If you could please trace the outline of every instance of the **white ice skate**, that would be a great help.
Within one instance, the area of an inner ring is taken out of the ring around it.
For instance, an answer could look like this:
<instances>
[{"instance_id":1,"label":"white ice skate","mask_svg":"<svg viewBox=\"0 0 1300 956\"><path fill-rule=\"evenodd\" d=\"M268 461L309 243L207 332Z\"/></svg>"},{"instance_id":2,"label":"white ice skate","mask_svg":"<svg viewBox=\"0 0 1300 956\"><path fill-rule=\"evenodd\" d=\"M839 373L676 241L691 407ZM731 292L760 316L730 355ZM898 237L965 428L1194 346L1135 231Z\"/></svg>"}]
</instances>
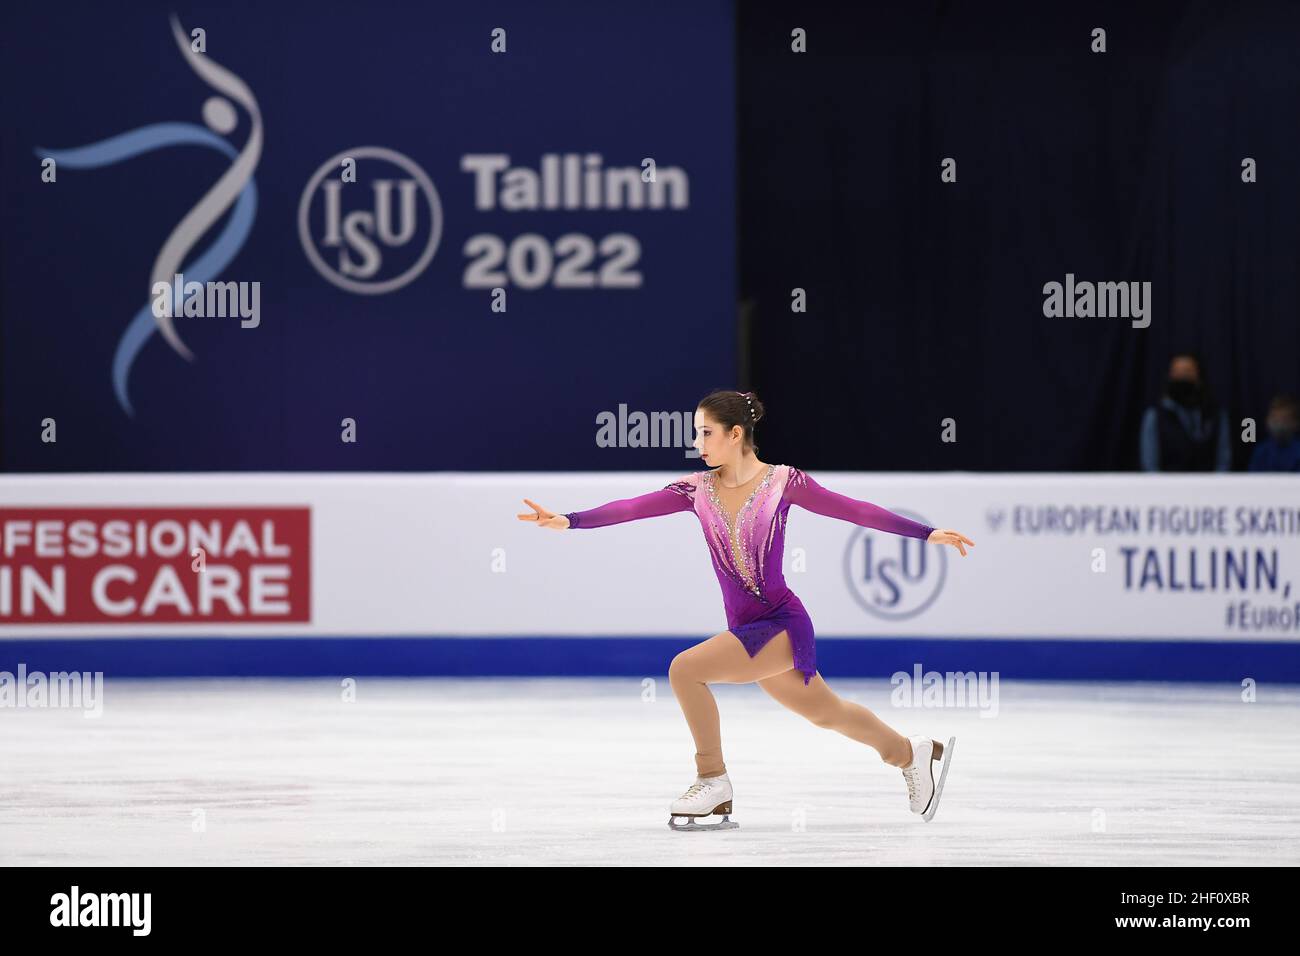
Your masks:
<instances>
[{"instance_id":1,"label":"white ice skate","mask_svg":"<svg viewBox=\"0 0 1300 956\"><path fill-rule=\"evenodd\" d=\"M955 736L950 738L946 745L935 740L913 735L910 739L913 757L911 765L901 770L907 784L911 812L922 814L924 821L930 821L936 812L947 775L955 745ZM940 778L936 786L933 775L933 762L943 759Z\"/></svg>"},{"instance_id":2,"label":"white ice skate","mask_svg":"<svg viewBox=\"0 0 1300 956\"><path fill-rule=\"evenodd\" d=\"M733 829L738 827L738 823L729 820L729 815L732 811L733 792L728 776L725 774L708 778L698 777L682 796L670 804L670 829L684 831ZM711 815L722 815L722 822L710 824L698 824L695 819ZM685 823L676 822L678 818L685 818Z\"/></svg>"}]
</instances>

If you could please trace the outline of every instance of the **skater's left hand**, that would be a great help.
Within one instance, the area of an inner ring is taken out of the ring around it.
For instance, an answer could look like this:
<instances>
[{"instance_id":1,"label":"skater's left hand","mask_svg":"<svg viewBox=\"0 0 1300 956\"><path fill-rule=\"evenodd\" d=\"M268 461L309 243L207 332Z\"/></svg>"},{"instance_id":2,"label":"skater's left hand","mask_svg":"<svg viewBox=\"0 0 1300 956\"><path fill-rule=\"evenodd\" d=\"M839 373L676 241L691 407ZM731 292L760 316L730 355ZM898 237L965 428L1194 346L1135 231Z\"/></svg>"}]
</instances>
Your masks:
<instances>
[{"instance_id":1,"label":"skater's left hand","mask_svg":"<svg viewBox=\"0 0 1300 956\"><path fill-rule=\"evenodd\" d=\"M935 529L926 540L933 543L953 545L958 548L962 556L966 556L965 544L974 547L974 542L965 536L951 529Z\"/></svg>"}]
</instances>

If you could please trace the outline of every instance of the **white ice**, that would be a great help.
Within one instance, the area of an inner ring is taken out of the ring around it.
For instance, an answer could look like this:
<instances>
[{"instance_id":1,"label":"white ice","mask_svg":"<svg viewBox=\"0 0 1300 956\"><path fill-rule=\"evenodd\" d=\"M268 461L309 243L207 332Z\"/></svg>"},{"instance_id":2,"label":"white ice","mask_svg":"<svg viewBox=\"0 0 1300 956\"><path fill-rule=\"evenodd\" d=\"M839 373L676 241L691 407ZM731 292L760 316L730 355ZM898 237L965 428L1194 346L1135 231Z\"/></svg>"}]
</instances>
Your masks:
<instances>
[{"instance_id":1,"label":"white ice","mask_svg":"<svg viewBox=\"0 0 1300 956\"><path fill-rule=\"evenodd\" d=\"M867 747L788 712L753 685L715 685L738 830L681 834L668 829L668 804L694 780L693 742L666 678L649 687L637 679L359 679L352 703L336 680L108 681L101 718L86 720L78 710L0 708L0 865L452 864L456 865L1077 864L1081 865L1300 864L1300 774L1295 731L1300 722L1300 688L1261 684L1253 703L1234 685L1001 683L998 715L984 718L976 709L892 707L887 682L828 678L836 692L869 707L902 733L959 738L940 809L929 824L909 812L903 775Z\"/></svg>"}]
</instances>

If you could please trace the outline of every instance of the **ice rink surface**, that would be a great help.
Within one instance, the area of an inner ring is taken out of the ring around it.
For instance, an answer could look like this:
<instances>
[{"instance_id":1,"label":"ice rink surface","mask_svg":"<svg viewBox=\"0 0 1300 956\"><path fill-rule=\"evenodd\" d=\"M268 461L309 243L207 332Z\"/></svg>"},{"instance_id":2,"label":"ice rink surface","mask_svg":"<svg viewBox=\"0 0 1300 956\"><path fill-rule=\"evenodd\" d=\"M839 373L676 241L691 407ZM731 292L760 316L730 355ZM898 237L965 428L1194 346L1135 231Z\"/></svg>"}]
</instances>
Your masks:
<instances>
[{"instance_id":1,"label":"ice rink surface","mask_svg":"<svg viewBox=\"0 0 1300 956\"><path fill-rule=\"evenodd\" d=\"M894 708L888 682L831 678L835 691L870 708L900 732L958 739L938 815L928 824L909 812L903 776L871 749L786 711L755 685L715 685L738 829L709 833L672 833L666 807L694 780L694 746L667 679L357 679L354 701L345 700L340 680L108 680L101 717L88 719L78 710L0 708L0 865L572 865L859 865L1295 865L1300 862L1300 687L1262 683L1249 703L1236 685L1000 683L996 717L972 708Z\"/></svg>"}]
</instances>

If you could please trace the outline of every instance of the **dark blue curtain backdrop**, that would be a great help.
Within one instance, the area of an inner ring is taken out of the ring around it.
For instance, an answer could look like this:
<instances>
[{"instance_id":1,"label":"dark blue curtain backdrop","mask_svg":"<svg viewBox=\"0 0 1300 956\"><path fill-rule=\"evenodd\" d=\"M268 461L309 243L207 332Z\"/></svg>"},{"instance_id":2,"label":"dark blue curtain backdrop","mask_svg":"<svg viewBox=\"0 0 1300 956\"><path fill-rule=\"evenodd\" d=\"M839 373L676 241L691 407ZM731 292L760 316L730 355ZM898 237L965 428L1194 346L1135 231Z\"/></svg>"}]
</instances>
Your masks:
<instances>
[{"instance_id":1,"label":"dark blue curtain backdrop","mask_svg":"<svg viewBox=\"0 0 1300 956\"><path fill-rule=\"evenodd\" d=\"M751 382L769 406L762 451L810 468L1024 470L1135 469L1140 416L1157 392L1172 350L1194 346L1206 354L1210 384L1236 423L1249 414L1262 424L1270 394L1300 385L1300 202L1300 7L1293 3L912 3L740 5L738 55L741 296L751 323ZM1042 287L1069 274L1078 280L1152 282L1152 322L1145 330L1118 318L1045 318ZM956 418L958 443L940 443L940 420ZM789 310L793 287L807 289L807 314ZM807 30L807 54L790 52L793 27ZM1242 158L1258 161L1258 183L1241 182ZM1107 30L1107 53L1089 52L1094 27ZM957 183L939 181L944 157L957 160ZM1237 443L1238 467L1250 452Z\"/></svg>"}]
</instances>

